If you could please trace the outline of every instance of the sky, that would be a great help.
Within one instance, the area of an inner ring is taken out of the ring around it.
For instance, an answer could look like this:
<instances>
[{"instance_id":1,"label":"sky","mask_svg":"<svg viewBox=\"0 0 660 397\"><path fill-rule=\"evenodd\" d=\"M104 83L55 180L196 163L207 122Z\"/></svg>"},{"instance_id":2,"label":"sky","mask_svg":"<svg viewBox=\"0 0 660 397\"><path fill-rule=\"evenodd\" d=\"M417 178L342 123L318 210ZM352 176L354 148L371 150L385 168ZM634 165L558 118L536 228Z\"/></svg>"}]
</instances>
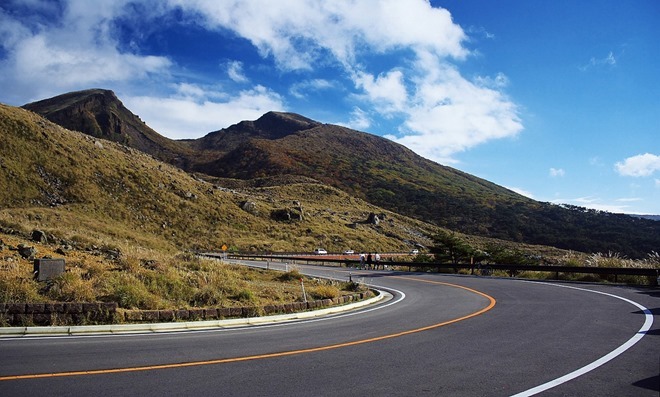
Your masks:
<instances>
[{"instance_id":1,"label":"sky","mask_svg":"<svg viewBox=\"0 0 660 397\"><path fill-rule=\"evenodd\" d=\"M94 88L112 89L125 105L159 133L173 139L197 138L244 120L254 120L270 110L294 112L324 123L337 124L386 137L433 161L471 173L539 201L574 205L617 213L660 214L660 2L653 0L610 0L588 1L560 0L451 0L441 1L409 0L137 0L1 0L0 5L0 102L16 106L72 91Z\"/></svg>"}]
</instances>

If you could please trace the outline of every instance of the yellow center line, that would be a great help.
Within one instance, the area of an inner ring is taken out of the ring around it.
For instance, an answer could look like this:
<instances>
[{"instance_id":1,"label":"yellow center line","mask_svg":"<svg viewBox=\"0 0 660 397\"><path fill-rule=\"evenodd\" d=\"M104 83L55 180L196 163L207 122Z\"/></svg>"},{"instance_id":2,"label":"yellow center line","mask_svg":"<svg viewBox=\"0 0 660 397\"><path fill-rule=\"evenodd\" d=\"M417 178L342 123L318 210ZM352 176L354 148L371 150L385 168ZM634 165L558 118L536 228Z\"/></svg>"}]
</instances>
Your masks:
<instances>
[{"instance_id":1,"label":"yellow center line","mask_svg":"<svg viewBox=\"0 0 660 397\"><path fill-rule=\"evenodd\" d=\"M468 315L428 326L361 340L311 348L264 354L221 359L145 366L79 371L48 373L6 376L0 376L0 381L62 377L121 373L156 370L220 364L289 356L323 351L353 346L385 340L434 329L468 319L482 314L492 309L496 305L496 300L485 293L463 286L448 283L401 276L392 276L392 277L434 284L449 286L466 290L486 298L490 302L487 306Z\"/></svg>"}]
</instances>

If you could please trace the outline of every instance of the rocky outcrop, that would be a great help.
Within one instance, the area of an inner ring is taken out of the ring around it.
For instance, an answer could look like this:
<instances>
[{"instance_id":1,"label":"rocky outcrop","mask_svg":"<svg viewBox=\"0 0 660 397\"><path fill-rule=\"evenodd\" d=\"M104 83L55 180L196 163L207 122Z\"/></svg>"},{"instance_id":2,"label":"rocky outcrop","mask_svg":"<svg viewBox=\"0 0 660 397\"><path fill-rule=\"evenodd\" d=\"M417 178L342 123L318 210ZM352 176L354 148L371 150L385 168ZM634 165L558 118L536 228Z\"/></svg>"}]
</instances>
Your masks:
<instances>
[{"instance_id":1,"label":"rocky outcrop","mask_svg":"<svg viewBox=\"0 0 660 397\"><path fill-rule=\"evenodd\" d=\"M136 115L126 108L113 91L100 89L92 89L64 94L59 96L27 104L22 107L41 115L53 122L71 130L79 131L91 136L120 143L150 154L164 161L183 167L189 157L187 148L181 143L164 137L149 127ZM103 144L99 141L95 141L96 146L103 149Z\"/></svg>"},{"instance_id":2,"label":"rocky outcrop","mask_svg":"<svg viewBox=\"0 0 660 397\"><path fill-rule=\"evenodd\" d=\"M256 203L253 201L243 201L240 206L242 210L249 213L253 215L258 215L258 211Z\"/></svg>"}]
</instances>

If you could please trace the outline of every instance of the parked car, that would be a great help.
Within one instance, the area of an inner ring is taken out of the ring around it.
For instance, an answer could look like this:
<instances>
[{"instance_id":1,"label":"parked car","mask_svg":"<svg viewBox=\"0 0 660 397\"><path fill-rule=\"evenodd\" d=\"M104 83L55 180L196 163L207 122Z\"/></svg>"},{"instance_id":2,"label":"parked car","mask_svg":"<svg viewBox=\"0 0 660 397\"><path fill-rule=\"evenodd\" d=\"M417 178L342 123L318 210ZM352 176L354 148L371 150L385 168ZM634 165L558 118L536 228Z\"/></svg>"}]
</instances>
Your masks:
<instances>
[{"instance_id":1,"label":"parked car","mask_svg":"<svg viewBox=\"0 0 660 397\"><path fill-rule=\"evenodd\" d=\"M345 249L344 254L349 255L351 255L355 253L354 250L348 249L350 250L346 250Z\"/></svg>"},{"instance_id":2,"label":"parked car","mask_svg":"<svg viewBox=\"0 0 660 397\"><path fill-rule=\"evenodd\" d=\"M326 255L328 253L325 249L321 248L316 248L314 252L315 254L320 255Z\"/></svg>"},{"instance_id":3,"label":"parked car","mask_svg":"<svg viewBox=\"0 0 660 397\"><path fill-rule=\"evenodd\" d=\"M410 252L411 255L415 255L419 254L419 250L415 249L412 249Z\"/></svg>"}]
</instances>

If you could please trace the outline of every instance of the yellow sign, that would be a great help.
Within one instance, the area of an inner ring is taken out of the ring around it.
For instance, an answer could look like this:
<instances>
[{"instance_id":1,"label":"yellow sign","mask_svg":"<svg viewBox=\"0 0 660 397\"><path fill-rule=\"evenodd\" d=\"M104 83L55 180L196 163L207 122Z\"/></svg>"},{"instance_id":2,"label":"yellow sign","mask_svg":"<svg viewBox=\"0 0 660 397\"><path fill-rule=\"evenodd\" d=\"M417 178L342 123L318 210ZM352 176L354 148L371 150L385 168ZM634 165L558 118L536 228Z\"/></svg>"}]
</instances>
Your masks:
<instances>
[{"instance_id":1,"label":"yellow sign","mask_svg":"<svg viewBox=\"0 0 660 397\"><path fill-rule=\"evenodd\" d=\"M223 250L221 251L226 251L228 247L227 247L224 243L221 248Z\"/></svg>"}]
</instances>

